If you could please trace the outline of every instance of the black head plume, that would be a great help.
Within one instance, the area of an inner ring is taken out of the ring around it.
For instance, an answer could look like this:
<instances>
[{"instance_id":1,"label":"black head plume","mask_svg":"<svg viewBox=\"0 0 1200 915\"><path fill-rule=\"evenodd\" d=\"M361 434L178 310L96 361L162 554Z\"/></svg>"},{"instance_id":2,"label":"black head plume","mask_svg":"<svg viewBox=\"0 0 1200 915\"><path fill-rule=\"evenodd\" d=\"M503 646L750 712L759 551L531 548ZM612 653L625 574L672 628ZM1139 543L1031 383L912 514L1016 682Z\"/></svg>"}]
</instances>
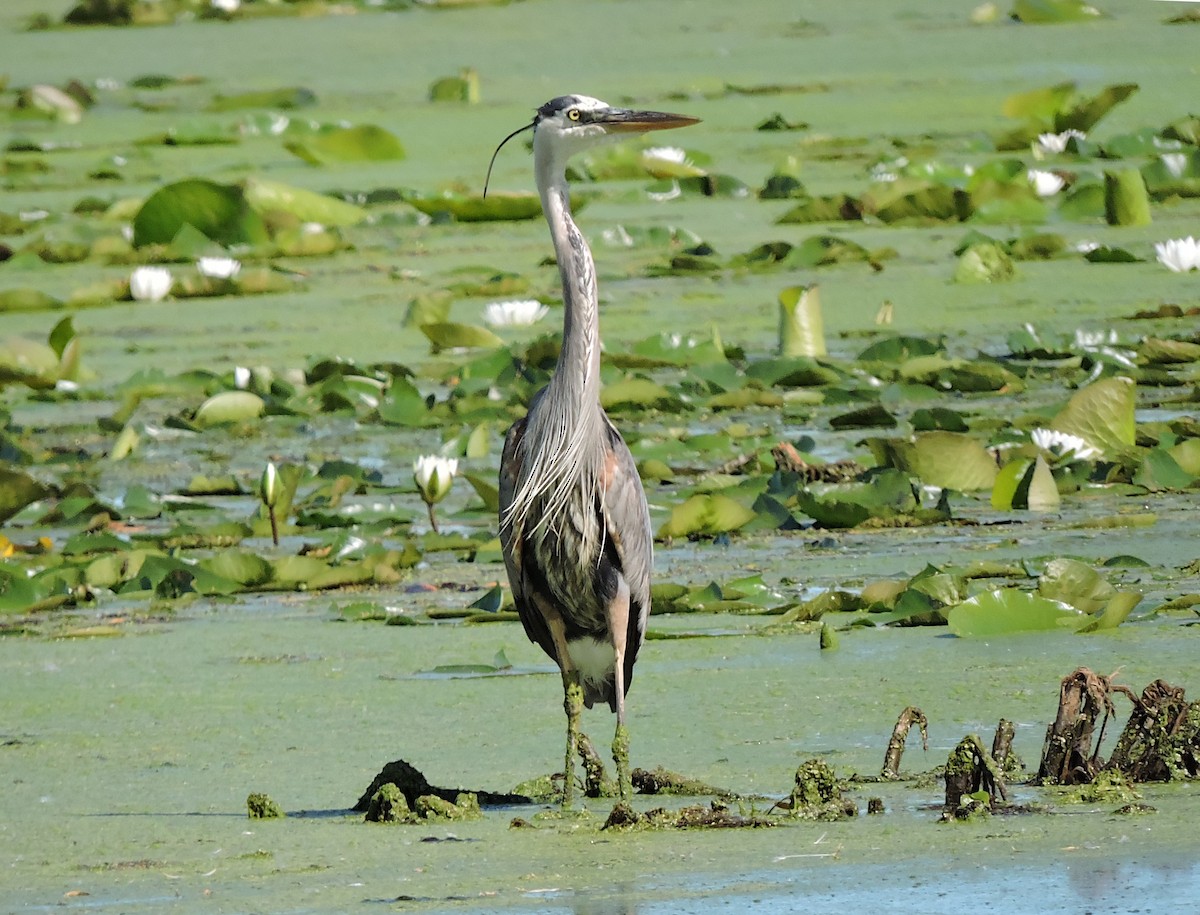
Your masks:
<instances>
[{"instance_id":1,"label":"black head plume","mask_svg":"<svg viewBox=\"0 0 1200 915\"><path fill-rule=\"evenodd\" d=\"M534 121L514 131L504 138L496 148L489 163L483 191L483 197L486 198L488 186L490 182L490 175L496 158L501 148L510 140L514 137L523 132L534 128L537 123L537 118Z\"/></svg>"}]
</instances>

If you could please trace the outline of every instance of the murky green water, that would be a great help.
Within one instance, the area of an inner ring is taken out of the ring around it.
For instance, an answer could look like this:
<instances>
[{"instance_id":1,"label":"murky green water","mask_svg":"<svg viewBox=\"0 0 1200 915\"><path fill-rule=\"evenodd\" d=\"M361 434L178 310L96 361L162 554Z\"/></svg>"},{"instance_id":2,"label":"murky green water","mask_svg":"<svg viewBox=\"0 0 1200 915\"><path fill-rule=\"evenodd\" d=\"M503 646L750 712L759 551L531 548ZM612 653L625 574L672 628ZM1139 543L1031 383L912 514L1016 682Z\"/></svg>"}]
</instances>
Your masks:
<instances>
[{"instance_id":1,"label":"murky green water","mask_svg":"<svg viewBox=\"0 0 1200 915\"><path fill-rule=\"evenodd\" d=\"M505 791L559 761L562 727L558 676L517 625L396 627L334 622L330 594L196 601L114 638L0 638L0 908L7 910L314 912L361 910L475 912L956 911L986 903L994 911L1184 911L1200 893L1194 785L1145 786L1153 816L1115 816L1111 807L1064 807L1027 788L1017 798L1051 802L1051 813L942 827L939 786L865 786L856 797L883 796L885 816L755 831L600 834L607 805L594 804L595 821L510 831L511 810L451 828L370 826L346 810L385 762L404 757L436 783ZM1104 126L1118 133L1186 114L1197 28L1160 26L1164 4L1144 3L1089 26L971 28L960 2L879 3L521 2L504 7L37 33L15 31L27 14L70 4L9 0L0 11L0 68L14 84L194 73L216 92L304 84L319 95L312 117L381 123L409 148L404 163L315 170L264 146L156 150L110 192L131 197L193 172L228 181L258 169L302 187L479 187L492 145L547 98L573 90L694 113L705 121L679 140L713 155L714 167L758 186L796 139L747 129L777 111L834 136L867 136L880 153L927 136L964 160L999 125L1003 97L1034 86L1075 79L1087 88L1135 80L1142 90ZM932 770L966 732L989 735L1001 715L1017 722L1016 751L1035 766L1061 677L1083 664L1139 689L1156 676L1198 690L1197 629L1175 617L1091 637L1040 633L987 641L956 640L941 629L850 631L836 652L818 652L815 631L761 635L762 618L697 615L655 619L652 629L717 636L647 642L630 699L634 765L667 767L740 792L785 795L798 762L819 753L844 772L878 772L894 718L908 704L930 717L930 752L909 748L906 771ZM422 364L428 341L399 324L407 301L466 264L532 272L538 292L555 290L544 225L361 227L338 258L284 264L309 273L304 292L114 306L77 313L89 368L110 388L136 370L300 364L313 353ZM880 274L845 268L820 276L831 350L853 354L884 298L895 303L898 332L947 332L958 349L989 348L1027 319L1060 332L1197 296L1194 284L1149 263L1108 270L1079 262L1024 263L1013 285L949 286L960 227L894 229L856 225L837 229L870 248L892 245L901 255ZM916 573L928 562L1138 554L1156 566L1137 582L1152 601L1179 593L1179 577L1155 578L1195 560L1194 492L1153 498L1156 526L1099 532L1069 527L1095 511L1083 497L1059 515L968 531L946 527L814 536L751 535L724 546L679 543L658 550L658 577L698 584L752 571L821 588ZM811 277L748 273L646 280L640 254L596 244L610 350L659 330L701 332L716 322L726 340L760 353L774 348L778 288ZM591 237L609 225L684 225L726 255L808 232L773 224L788 202L686 199L656 209L634 193L597 200L580 220ZM6 191L0 209L71 208L98 156L176 122L181 114L98 108L79 129L80 148L58 154L55 179ZM110 487L143 473L181 483L200 465L247 471L278 443L219 438L202 446L154 445L139 465L104 470ZM366 434L337 418L304 430L283 447L407 462L434 432ZM1196 232L1195 201L1158 209L1152 229L1057 226L1068 237L1132 245ZM58 295L126 268L84 264L3 273L4 285L33 285ZM863 188L865 159L805 160L802 178L814 193ZM429 106L427 84L468 64L483 76L483 106ZM477 585L502 573L437 555L415 581ZM503 648L517 674L456 679L420 675L440 665L489 662ZM411 593L400 587L370 596L392 607L461 606L460 592ZM530 160L514 149L498 161L495 187L530 189ZM0 332L43 338L59 315L4 313ZM248 821L245 796L266 791L290 813L283 822ZM13 398L16 421L51 426L51 405ZM786 94L726 94L724 86L804 85ZM584 728L606 745L612 717L593 711ZM59 135L52 127L20 124L0 135ZM969 499L960 511L982 518L987 506Z\"/></svg>"},{"instance_id":2,"label":"murky green water","mask_svg":"<svg viewBox=\"0 0 1200 915\"><path fill-rule=\"evenodd\" d=\"M897 911L950 911L963 894L1007 895L1023 883L1042 885L1050 912L1104 902L1105 911L1124 911L1149 893L1164 901L1190 898L1200 874L1189 851L1197 800L1191 786L1147 786L1143 795L1159 812L1142 817L1114 816L1111 807L1054 806L1050 814L1001 817L971 825L939 826L940 786L864 785L856 797L883 796L887 814L838 824L794 824L771 830L613 835L597 832L598 821L510 831L507 820L536 810L491 811L484 822L422 827L369 825L347 810L384 761L405 757L439 783L501 790L549 768L562 740L557 676L513 624L411 628L332 622L317 600L286 609L266 605L198 612L125 638L0 642L6 709L3 874L8 906L148 912L170 906L214 906L220 911L328 912L416 896L400 910L706 911L720 902L786 912L802 895L812 908L895 906ZM1157 674L1178 683L1194 672L1194 644L1178 630L1118 633L1101 638L1027 636L989 644L946 637L934 629L858 633L834 653L819 653L814 636L758 636L744 619L704 618L704 625L745 634L647 644L632 697L634 764L666 766L745 793L784 794L798 761L819 753L843 771L877 772L893 718L904 704L918 704L930 718L930 751L909 748L904 771L932 769L965 732L988 733L1002 714L1017 722L1016 750L1032 764L1056 704L1056 689L1044 674L1086 664L1138 684ZM416 675L437 665L487 661L502 647L523 676L451 679ZM248 821L243 802L250 791L266 791L290 813L283 821ZM605 738L612 721L607 714L589 713L584 727ZM1048 798L1018 787L1017 801ZM605 802L590 803L597 818L607 814Z\"/></svg>"}]
</instances>

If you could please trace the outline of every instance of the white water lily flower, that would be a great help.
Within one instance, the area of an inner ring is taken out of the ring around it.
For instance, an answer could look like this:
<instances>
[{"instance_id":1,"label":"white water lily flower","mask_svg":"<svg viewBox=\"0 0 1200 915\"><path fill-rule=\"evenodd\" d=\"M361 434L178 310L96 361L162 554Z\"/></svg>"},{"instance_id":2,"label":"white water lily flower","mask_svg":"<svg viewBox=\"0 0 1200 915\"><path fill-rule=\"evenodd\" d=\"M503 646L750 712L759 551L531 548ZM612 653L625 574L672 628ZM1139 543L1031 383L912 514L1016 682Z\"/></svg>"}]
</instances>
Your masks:
<instances>
[{"instance_id":1,"label":"white water lily flower","mask_svg":"<svg viewBox=\"0 0 1200 915\"><path fill-rule=\"evenodd\" d=\"M1161 155L1160 159L1164 167L1172 177L1178 178L1182 177L1189 163L1189 157L1182 153L1169 153Z\"/></svg>"},{"instance_id":2,"label":"white water lily flower","mask_svg":"<svg viewBox=\"0 0 1200 915\"><path fill-rule=\"evenodd\" d=\"M151 266L143 266L135 269L130 276L129 285L132 298L139 301L159 301L165 298L170 291L173 283L173 278L169 269L165 267Z\"/></svg>"},{"instance_id":3,"label":"white water lily flower","mask_svg":"<svg viewBox=\"0 0 1200 915\"><path fill-rule=\"evenodd\" d=\"M871 166L869 174L872 181L883 183L888 183L898 181L901 172L909 166L910 162L906 156L899 156L893 159L878 161Z\"/></svg>"},{"instance_id":4,"label":"white water lily flower","mask_svg":"<svg viewBox=\"0 0 1200 915\"><path fill-rule=\"evenodd\" d=\"M1050 197L1062 190L1065 185L1065 180L1059 175L1053 172L1031 168L1027 173L1028 179L1033 186L1036 194L1040 197Z\"/></svg>"},{"instance_id":5,"label":"white water lily flower","mask_svg":"<svg viewBox=\"0 0 1200 915\"><path fill-rule=\"evenodd\" d=\"M1081 140L1087 136L1077 129L1069 129L1060 133L1051 132L1039 134L1033 145L1034 154L1039 156L1060 154L1065 151L1069 141L1073 138Z\"/></svg>"},{"instance_id":6,"label":"white water lily flower","mask_svg":"<svg viewBox=\"0 0 1200 915\"><path fill-rule=\"evenodd\" d=\"M249 367L242 366L236 366L234 370L234 379L235 387L240 390L248 390L252 379L252 373Z\"/></svg>"},{"instance_id":7,"label":"white water lily flower","mask_svg":"<svg viewBox=\"0 0 1200 915\"><path fill-rule=\"evenodd\" d=\"M611 246L618 247L633 247L635 243L633 238L623 225L618 225L612 228L602 230L601 236L605 243Z\"/></svg>"},{"instance_id":8,"label":"white water lily flower","mask_svg":"<svg viewBox=\"0 0 1200 915\"><path fill-rule=\"evenodd\" d=\"M1082 349L1092 349L1107 345L1115 345L1120 341L1116 329L1089 329L1077 328L1073 335L1074 347Z\"/></svg>"},{"instance_id":9,"label":"white water lily flower","mask_svg":"<svg viewBox=\"0 0 1200 915\"><path fill-rule=\"evenodd\" d=\"M1031 436L1033 443L1040 449L1056 456L1072 455L1075 459L1086 460L1100 457L1102 452L1082 438L1072 434L1044 428L1037 428L1032 431Z\"/></svg>"},{"instance_id":10,"label":"white water lily flower","mask_svg":"<svg viewBox=\"0 0 1200 915\"><path fill-rule=\"evenodd\" d=\"M1174 272L1187 272L1193 270L1200 270L1200 241L1191 236L1186 238L1174 239L1155 244L1155 249L1158 261Z\"/></svg>"},{"instance_id":11,"label":"white water lily flower","mask_svg":"<svg viewBox=\"0 0 1200 915\"><path fill-rule=\"evenodd\" d=\"M537 300L514 300L489 303L485 306L483 321L492 327L513 326L530 326L545 317L548 312L548 307Z\"/></svg>"},{"instance_id":12,"label":"white water lily flower","mask_svg":"<svg viewBox=\"0 0 1200 915\"><path fill-rule=\"evenodd\" d=\"M234 258L210 256L198 258L197 269L202 275L214 279L230 280L240 272L241 263Z\"/></svg>"},{"instance_id":13,"label":"white water lily flower","mask_svg":"<svg viewBox=\"0 0 1200 915\"><path fill-rule=\"evenodd\" d=\"M231 15L239 9L241 0L210 0L210 4L212 8Z\"/></svg>"},{"instance_id":14,"label":"white water lily flower","mask_svg":"<svg viewBox=\"0 0 1200 915\"><path fill-rule=\"evenodd\" d=\"M413 464L414 478L423 499L430 506L442 500L451 490L454 477L458 469L458 459L434 455L425 455L418 458Z\"/></svg>"},{"instance_id":15,"label":"white water lily flower","mask_svg":"<svg viewBox=\"0 0 1200 915\"><path fill-rule=\"evenodd\" d=\"M675 164L684 164L686 161L686 153L684 149L675 147L650 147L642 151L642 159L663 161Z\"/></svg>"}]
</instances>

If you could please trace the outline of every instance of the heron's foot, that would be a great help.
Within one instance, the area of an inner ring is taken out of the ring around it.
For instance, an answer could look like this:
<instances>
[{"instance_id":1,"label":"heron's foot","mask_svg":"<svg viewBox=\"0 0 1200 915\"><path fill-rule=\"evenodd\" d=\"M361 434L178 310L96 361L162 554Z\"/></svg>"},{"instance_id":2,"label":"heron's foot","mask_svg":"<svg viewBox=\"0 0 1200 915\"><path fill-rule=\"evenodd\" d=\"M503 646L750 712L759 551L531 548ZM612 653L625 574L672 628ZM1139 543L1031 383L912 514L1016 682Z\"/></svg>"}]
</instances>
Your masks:
<instances>
[{"instance_id":1,"label":"heron's foot","mask_svg":"<svg viewBox=\"0 0 1200 915\"><path fill-rule=\"evenodd\" d=\"M584 770L584 795L590 798L609 796L615 796L617 792L617 786L607 775L602 759L596 751L591 741L584 732L580 732L578 739L578 754L582 762Z\"/></svg>"},{"instance_id":2,"label":"heron's foot","mask_svg":"<svg viewBox=\"0 0 1200 915\"><path fill-rule=\"evenodd\" d=\"M612 748L613 756L617 771L618 787L618 793L621 801L628 801L632 794L632 788L629 763L630 734L624 723L618 723L614 737Z\"/></svg>"}]
</instances>

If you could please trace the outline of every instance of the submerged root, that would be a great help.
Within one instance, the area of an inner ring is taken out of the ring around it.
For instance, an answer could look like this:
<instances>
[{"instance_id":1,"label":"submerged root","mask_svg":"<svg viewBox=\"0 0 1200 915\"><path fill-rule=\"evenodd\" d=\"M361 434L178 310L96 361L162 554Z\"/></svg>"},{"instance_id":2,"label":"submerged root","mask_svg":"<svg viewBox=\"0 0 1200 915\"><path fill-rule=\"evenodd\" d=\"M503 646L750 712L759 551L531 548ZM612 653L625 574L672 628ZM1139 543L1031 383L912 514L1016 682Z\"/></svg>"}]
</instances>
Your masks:
<instances>
[{"instance_id":1,"label":"submerged root","mask_svg":"<svg viewBox=\"0 0 1200 915\"><path fill-rule=\"evenodd\" d=\"M818 482L841 483L857 480L866 469L856 461L845 459L830 463L814 462L805 460L792 443L780 442L772 450L772 456L778 470L797 474L807 482Z\"/></svg>"},{"instance_id":2,"label":"submerged root","mask_svg":"<svg viewBox=\"0 0 1200 915\"><path fill-rule=\"evenodd\" d=\"M902 711L898 718L888 745L880 777L885 780L899 780L899 769L908 734L913 724L917 724L922 740L922 747L927 753L928 749L927 718L919 708L909 706Z\"/></svg>"},{"instance_id":3,"label":"submerged root","mask_svg":"<svg viewBox=\"0 0 1200 915\"><path fill-rule=\"evenodd\" d=\"M636 768L631 772L632 787L640 794L649 795L700 796L735 797L735 793L660 767L650 770Z\"/></svg>"},{"instance_id":4,"label":"submerged root","mask_svg":"<svg viewBox=\"0 0 1200 915\"><path fill-rule=\"evenodd\" d=\"M948 758L944 771L945 787L945 798L941 821L961 820L990 813L996 805L997 799L1008 801L1008 795L1001 767L984 748L978 736L969 734L957 745Z\"/></svg>"},{"instance_id":5,"label":"submerged root","mask_svg":"<svg viewBox=\"0 0 1200 915\"><path fill-rule=\"evenodd\" d=\"M1015 727L1012 721L1001 717L994 736L991 755L1007 778L1011 778L1025 770L1024 761L1012 750L1012 744L1015 734Z\"/></svg>"},{"instance_id":6,"label":"submerged root","mask_svg":"<svg viewBox=\"0 0 1200 915\"><path fill-rule=\"evenodd\" d=\"M1118 772L1134 782L1163 781L1179 778L1194 778L1200 775L1200 702L1186 703L1184 687L1174 687L1159 678L1147 686L1137 701L1104 770Z\"/></svg>"},{"instance_id":7,"label":"submerged root","mask_svg":"<svg viewBox=\"0 0 1200 915\"><path fill-rule=\"evenodd\" d=\"M431 785L421 771L403 760L396 760L385 765L353 807L355 811L366 813L378 791L386 785L393 785L402 795L409 809L416 809L419 800L423 797L435 797L454 805L465 795L473 795L477 800L476 806L496 806L532 803L531 798L523 794L499 793L482 790L470 790L459 788L444 788Z\"/></svg>"},{"instance_id":8,"label":"submerged root","mask_svg":"<svg viewBox=\"0 0 1200 915\"><path fill-rule=\"evenodd\" d=\"M760 815L735 813L727 806L715 800L708 806L694 805L674 810L659 807L639 815L628 803L621 801L614 806L602 829L708 829L753 828L774 826L779 822Z\"/></svg>"},{"instance_id":9,"label":"submerged root","mask_svg":"<svg viewBox=\"0 0 1200 915\"><path fill-rule=\"evenodd\" d=\"M1045 785L1061 784L1066 785L1090 782L1101 767L1100 747L1108 721L1116 713L1111 696L1120 691L1136 701L1127 687L1113 685L1115 673L1106 677L1081 667L1063 679L1060 686L1060 698L1056 720L1048 729L1035 783Z\"/></svg>"}]
</instances>

